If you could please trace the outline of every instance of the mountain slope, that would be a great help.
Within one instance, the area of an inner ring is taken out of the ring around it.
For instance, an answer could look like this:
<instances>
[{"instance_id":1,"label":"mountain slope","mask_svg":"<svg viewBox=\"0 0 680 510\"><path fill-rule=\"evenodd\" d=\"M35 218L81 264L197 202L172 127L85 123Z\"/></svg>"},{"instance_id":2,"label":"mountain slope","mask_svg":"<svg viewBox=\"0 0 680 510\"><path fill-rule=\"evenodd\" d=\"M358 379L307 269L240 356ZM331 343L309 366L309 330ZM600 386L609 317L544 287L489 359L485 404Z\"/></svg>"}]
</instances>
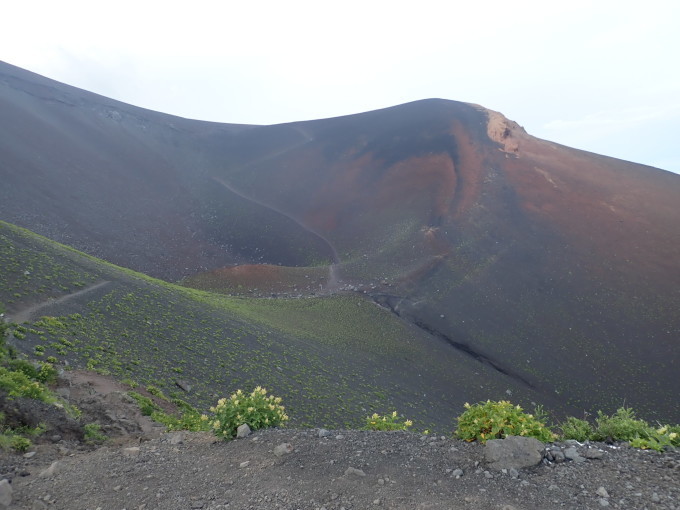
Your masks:
<instances>
[{"instance_id":1,"label":"mountain slope","mask_svg":"<svg viewBox=\"0 0 680 510\"><path fill-rule=\"evenodd\" d=\"M293 338L318 338L323 330L347 343L348 306L380 305L416 339L420 358L441 360L444 352L456 358L446 372L484 368L483 381L501 381L511 393L532 394L558 412L611 411L626 402L649 419L680 422L675 394L680 332L680 177L668 172L571 149L532 137L502 115L471 104L432 99L346 117L268 126L236 126L185 120L136 108L41 78L4 64L0 66L0 179L0 217L123 266L202 289L257 297L324 296L311 301L250 301L243 320L277 325ZM432 384L444 396L457 384L433 369ZM403 371L412 385L423 373L407 364ZM317 328L313 322L320 309L328 313ZM388 360L375 358L375 370L382 370ZM473 388L466 381L457 391ZM470 394L455 399L475 400Z\"/></svg>"},{"instance_id":2,"label":"mountain slope","mask_svg":"<svg viewBox=\"0 0 680 510\"><path fill-rule=\"evenodd\" d=\"M0 192L3 219L19 224L93 254L152 275L174 280L203 268L207 269L244 260L256 260L265 249L271 262L297 265L302 257L295 251L287 250L283 243L268 248L264 224L278 231L296 245L305 245L310 256L324 257L326 247L289 219L256 207L226 191L215 190L214 183L204 178L205 166L201 149L203 144L213 145L251 127L192 121L134 107L42 78L0 62L0 176L4 182ZM236 218L244 225L237 231L222 228Z\"/></svg>"},{"instance_id":3,"label":"mountain slope","mask_svg":"<svg viewBox=\"0 0 680 510\"><path fill-rule=\"evenodd\" d=\"M481 399L487 395L502 396L511 381L483 363L470 363L470 357L449 348L444 343L432 344L429 337L366 300L352 296L343 296L294 300L230 298L176 286L107 264L9 224L0 221L0 302L5 303L10 320L22 322L14 331L13 346L31 357L55 356L60 363L95 369L145 385L151 384L179 394L204 409L237 389L265 385L272 393L284 397L293 423L315 426L358 426L368 412L401 409L421 426L443 431L449 430L452 418L467 399ZM528 389L516 396L528 405L540 397ZM185 394L177 384L191 390Z\"/></svg>"}]
</instances>

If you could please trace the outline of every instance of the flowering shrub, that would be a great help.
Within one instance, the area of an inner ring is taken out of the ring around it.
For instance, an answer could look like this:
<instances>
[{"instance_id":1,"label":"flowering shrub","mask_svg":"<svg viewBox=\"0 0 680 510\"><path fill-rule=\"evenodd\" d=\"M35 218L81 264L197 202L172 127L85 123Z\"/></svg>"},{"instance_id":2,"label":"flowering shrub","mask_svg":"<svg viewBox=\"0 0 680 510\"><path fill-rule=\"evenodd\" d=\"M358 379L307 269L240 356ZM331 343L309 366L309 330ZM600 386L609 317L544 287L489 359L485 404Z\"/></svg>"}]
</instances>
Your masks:
<instances>
[{"instance_id":1,"label":"flowering shrub","mask_svg":"<svg viewBox=\"0 0 680 510\"><path fill-rule=\"evenodd\" d=\"M406 430L412 426L412 421L407 419L399 418L397 412L394 411L390 414L382 416L376 413L375 412L372 416L366 417L366 422L363 428L364 430L381 431Z\"/></svg>"},{"instance_id":2,"label":"flowering shrub","mask_svg":"<svg viewBox=\"0 0 680 510\"><path fill-rule=\"evenodd\" d=\"M667 425L656 428L652 426L645 421L637 418L633 409L621 407L613 415L607 415L599 411L596 421L597 426L590 438L596 440L605 440L610 438L616 441L629 441L630 445L637 448L663 451L667 448L680 447L680 426L671 426Z\"/></svg>"},{"instance_id":3,"label":"flowering shrub","mask_svg":"<svg viewBox=\"0 0 680 510\"><path fill-rule=\"evenodd\" d=\"M680 447L680 426L671 427L666 425L656 429L650 426L637 437L630 440L630 446L642 449L652 449L658 451Z\"/></svg>"},{"instance_id":4,"label":"flowering shrub","mask_svg":"<svg viewBox=\"0 0 680 510\"><path fill-rule=\"evenodd\" d=\"M533 437L541 441L546 442L553 440L556 436L549 430L543 422L531 414L525 413L519 405L514 405L508 401L487 401L473 405L465 404L466 411L458 417L458 427L455 433L460 438L470 442L476 440L484 443L490 439L497 439L512 435L519 436Z\"/></svg>"},{"instance_id":5,"label":"flowering shrub","mask_svg":"<svg viewBox=\"0 0 680 510\"><path fill-rule=\"evenodd\" d=\"M9 370L4 367L0 367L0 389L7 391L10 397L25 397L48 402L53 402L57 400L51 393L44 385L37 381L33 380L23 372Z\"/></svg>"},{"instance_id":6,"label":"flowering shrub","mask_svg":"<svg viewBox=\"0 0 680 510\"><path fill-rule=\"evenodd\" d=\"M202 421L208 421L216 436L228 439L235 437L237 428L244 424L248 424L252 431L262 428L279 426L289 419L281 402L281 398L267 395L267 391L263 388L258 386L249 395L239 390L228 398L221 398L215 407L211 407L210 411L214 414L214 419L210 420L206 415L201 416Z\"/></svg>"}]
</instances>

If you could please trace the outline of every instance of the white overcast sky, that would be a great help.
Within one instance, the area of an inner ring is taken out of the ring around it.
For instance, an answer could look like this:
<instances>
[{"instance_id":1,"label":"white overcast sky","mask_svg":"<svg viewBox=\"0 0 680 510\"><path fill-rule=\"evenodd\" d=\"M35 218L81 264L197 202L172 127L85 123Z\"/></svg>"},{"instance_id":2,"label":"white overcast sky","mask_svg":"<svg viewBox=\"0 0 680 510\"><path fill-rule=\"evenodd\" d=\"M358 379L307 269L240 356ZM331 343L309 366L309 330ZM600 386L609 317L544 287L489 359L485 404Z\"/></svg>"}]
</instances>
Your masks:
<instances>
[{"instance_id":1,"label":"white overcast sky","mask_svg":"<svg viewBox=\"0 0 680 510\"><path fill-rule=\"evenodd\" d=\"M265 124L345 115L432 97L477 103L500 112L524 126L530 134L570 146L680 172L680 0L457 1L302 1L292 0L190 1L121 0L108 2L60 0L39 1L19 0L3 4L1 15L0 60L97 93L140 106L185 117L223 122Z\"/></svg>"}]
</instances>

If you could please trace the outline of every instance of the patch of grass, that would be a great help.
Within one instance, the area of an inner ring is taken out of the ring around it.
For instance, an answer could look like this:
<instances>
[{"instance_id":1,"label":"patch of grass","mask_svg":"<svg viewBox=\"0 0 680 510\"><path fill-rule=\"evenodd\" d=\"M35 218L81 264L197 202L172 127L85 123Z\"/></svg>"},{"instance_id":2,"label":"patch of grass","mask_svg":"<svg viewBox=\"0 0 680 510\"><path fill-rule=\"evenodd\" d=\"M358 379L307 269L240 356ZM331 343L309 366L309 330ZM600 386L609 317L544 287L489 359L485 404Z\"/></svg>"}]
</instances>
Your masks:
<instances>
[{"instance_id":1,"label":"patch of grass","mask_svg":"<svg viewBox=\"0 0 680 510\"><path fill-rule=\"evenodd\" d=\"M32 441L25 437L7 430L4 432L0 433L0 449L7 451L8 450L13 450L19 452L24 452L28 450L32 445Z\"/></svg>"},{"instance_id":2,"label":"patch of grass","mask_svg":"<svg viewBox=\"0 0 680 510\"><path fill-rule=\"evenodd\" d=\"M381 415L375 412L373 415L366 417L365 424L363 430L382 431L408 430L413 425L412 421L398 415L397 411L393 411L392 413Z\"/></svg>"},{"instance_id":3,"label":"patch of grass","mask_svg":"<svg viewBox=\"0 0 680 510\"><path fill-rule=\"evenodd\" d=\"M162 412L161 408L156 404L155 404L151 398L142 395L133 391L126 393L136 401L139 406L140 410L144 416L151 416L155 412Z\"/></svg>"},{"instance_id":4,"label":"patch of grass","mask_svg":"<svg viewBox=\"0 0 680 510\"><path fill-rule=\"evenodd\" d=\"M24 452L32 446L31 438L35 438L45 432L45 428L42 424L36 427L29 427L25 426L14 428L5 426L5 417L4 413L0 412L0 449L7 451L12 450L20 452Z\"/></svg>"},{"instance_id":5,"label":"patch of grass","mask_svg":"<svg viewBox=\"0 0 680 510\"><path fill-rule=\"evenodd\" d=\"M155 396L164 400L168 400L168 397L157 387L153 385L148 385L147 384L146 389L150 394Z\"/></svg>"},{"instance_id":6,"label":"patch of grass","mask_svg":"<svg viewBox=\"0 0 680 510\"><path fill-rule=\"evenodd\" d=\"M127 394L134 399L138 404L143 415L148 416L153 420L164 425L168 431L177 430L200 431L205 431L209 430L209 425L206 419L202 419L202 415L195 408L185 401L178 399L169 399L161 392L162 398L171 402L177 406L177 413L173 414L167 413L150 398L133 391L131 391Z\"/></svg>"},{"instance_id":7,"label":"patch of grass","mask_svg":"<svg viewBox=\"0 0 680 510\"><path fill-rule=\"evenodd\" d=\"M101 425L94 423L90 423L83 426L84 435L84 439L87 444L99 444L105 442L108 438L101 430Z\"/></svg>"},{"instance_id":8,"label":"patch of grass","mask_svg":"<svg viewBox=\"0 0 680 510\"><path fill-rule=\"evenodd\" d=\"M135 381L134 380L127 378L125 378L121 380L121 383L126 385L133 389L137 388L140 385Z\"/></svg>"}]
</instances>

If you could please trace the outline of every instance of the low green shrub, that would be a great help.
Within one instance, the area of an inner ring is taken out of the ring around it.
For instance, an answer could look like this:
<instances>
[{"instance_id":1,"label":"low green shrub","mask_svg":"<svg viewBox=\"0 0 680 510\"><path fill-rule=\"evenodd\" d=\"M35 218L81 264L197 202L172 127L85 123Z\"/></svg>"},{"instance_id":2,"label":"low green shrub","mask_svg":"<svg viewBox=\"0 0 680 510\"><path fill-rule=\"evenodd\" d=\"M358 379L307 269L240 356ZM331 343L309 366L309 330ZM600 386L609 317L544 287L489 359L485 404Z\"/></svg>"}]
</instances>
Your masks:
<instances>
[{"instance_id":1,"label":"low green shrub","mask_svg":"<svg viewBox=\"0 0 680 510\"><path fill-rule=\"evenodd\" d=\"M153 412L150 417L155 421L164 425L168 431L174 431L183 430L196 432L197 431L210 431L210 422L205 415L201 415L197 410L190 411L183 411L176 415L168 414L161 411Z\"/></svg>"},{"instance_id":2,"label":"low green shrub","mask_svg":"<svg viewBox=\"0 0 680 510\"><path fill-rule=\"evenodd\" d=\"M7 451L12 450L20 452L24 452L33 445L29 437L36 437L45 432L46 428L43 424L33 428L25 426L16 428L5 427L5 414L0 411L0 449Z\"/></svg>"},{"instance_id":3,"label":"low green shrub","mask_svg":"<svg viewBox=\"0 0 680 510\"><path fill-rule=\"evenodd\" d=\"M658 451L665 451L667 448L680 447L680 426L663 426L657 429L650 427L644 437L642 436L630 440L630 445L637 448L644 449L652 449Z\"/></svg>"},{"instance_id":4,"label":"low green shrub","mask_svg":"<svg viewBox=\"0 0 680 510\"><path fill-rule=\"evenodd\" d=\"M258 386L249 395L239 390L228 398L221 398L216 405L209 410L214 414L214 419L210 421L210 425L215 435L225 439L230 439L235 437L238 427L247 423L252 430L282 425L289 418L285 413L285 409L281 404L281 398L267 395L267 390ZM201 418L205 421L210 419L204 414Z\"/></svg>"},{"instance_id":5,"label":"low green shrub","mask_svg":"<svg viewBox=\"0 0 680 510\"><path fill-rule=\"evenodd\" d=\"M57 400L54 396L44 385L37 381L32 379L24 373L20 371L12 371L4 367L0 367L0 389L7 391L10 397L25 397L40 400L45 402L52 403Z\"/></svg>"},{"instance_id":6,"label":"low green shrub","mask_svg":"<svg viewBox=\"0 0 680 510\"><path fill-rule=\"evenodd\" d=\"M138 387L139 385L137 382L129 378L125 378L121 380L121 383L126 385L133 389Z\"/></svg>"},{"instance_id":7,"label":"low green shrub","mask_svg":"<svg viewBox=\"0 0 680 510\"><path fill-rule=\"evenodd\" d=\"M671 426L667 425L656 428L645 421L637 418L634 412L631 408L620 407L613 415L608 415L598 411L597 426L590 438L600 441L610 439L616 441L628 441L632 447L644 449L652 449L660 452L670 447L680 447L680 425Z\"/></svg>"},{"instance_id":8,"label":"low green shrub","mask_svg":"<svg viewBox=\"0 0 680 510\"><path fill-rule=\"evenodd\" d=\"M562 433L561 437L564 439L573 439L582 442L591 439L593 436L593 428L589 422L585 420L572 417L568 417L560 426Z\"/></svg>"},{"instance_id":9,"label":"low green shrub","mask_svg":"<svg viewBox=\"0 0 680 510\"><path fill-rule=\"evenodd\" d=\"M168 398L163 392L161 389L155 386L151 385L147 385L146 390L151 394L155 396L164 400L168 400Z\"/></svg>"},{"instance_id":10,"label":"low green shrub","mask_svg":"<svg viewBox=\"0 0 680 510\"><path fill-rule=\"evenodd\" d=\"M35 379L40 382L47 384L55 383L58 373L52 363L48 362L40 362L40 368L37 375Z\"/></svg>"},{"instance_id":11,"label":"low green shrub","mask_svg":"<svg viewBox=\"0 0 680 510\"><path fill-rule=\"evenodd\" d=\"M99 424L94 423L90 423L83 426L84 435L84 439L86 443L91 444L97 444L102 443L109 438L102 432Z\"/></svg>"},{"instance_id":12,"label":"low green shrub","mask_svg":"<svg viewBox=\"0 0 680 510\"><path fill-rule=\"evenodd\" d=\"M126 393L136 401L140 408L141 413L145 416L151 416L155 412L162 412L161 408L154 403L150 398L133 391L130 391Z\"/></svg>"},{"instance_id":13,"label":"low green shrub","mask_svg":"<svg viewBox=\"0 0 680 510\"><path fill-rule=\"evenodd\" d=\"M366 417L363 430L382 431L406 430L413 425L412 421L398 416L397 411L393 411L392 413L384 415L380 415L375 412L372 416Z\"/></svg>"},{"instance_id":14,"label":"low green shrub","mask_svg":"<svg viewBox=\"0 0 680 510\"><path fill-rule=\"evenodd\" d=\"M178 414L169 414L164 411L150 398L133 391L126 393L137 402L143 415L148 416L153 420L164 425L168 431L184 430L193 431L206 431L210 430L210 424L207 416L200 414L196 409L186 402L179 399L173 399L172 401L178 408Z\"/></svg>"},{"instance_id":15,"label":"low green shrub","mask_svg":"<svg viewBox=\"0 0 680 510\"><path fill-rule=\"evenodd\" d=\"M651 429L650 425L645 421L636 418L634 411L630 408L621 407L612 415L607 415L600 411L596 420L596 427L592 439L600 441L610 439L618 441L628 441L642 437L646 437Z\"/></svg>"},{"instance_id":16,"label":"low green shrub","mask_svg":"<svg viewBox=\"0 0 680 510\"><path fill-rule=\"evenodd\" d=\"M467 441L472 441L476 440L483 443L490 439L503 438L510 435L532 437L544 442L552 441L556 436L548 429L544 423L531 414L525 413L519 405L514 405L508 401L487 401L472 405L465 403L466 411L458 417L458 426L455 433L458 437Z\"/></svg>"},{"instance_id":17,"label":"low green shrub","mask_svg":"<svg viewBox=\"0 0 680 510\"><path fill-rule=\"evenodd\" d=\"M7 451L8 450L13 450L19 452L24 452L28 450L32 445L31 440L27 438L17 434L10 432L6 432L4 433L0 433L0 449Z\"/></svg>"},{"instance_id":18,"label":"low green shrub","mask_svg":"<svg viewBox=\"0 0 680 510\"><path fill-rule=\"evenodd\" d=\"M8 360L6 364L7 368L14 371L22 372L31 379L36 380L39 372L39 368L32 362L25 359L18 358L16 359Z\"/></svg>"}]
</instances>

